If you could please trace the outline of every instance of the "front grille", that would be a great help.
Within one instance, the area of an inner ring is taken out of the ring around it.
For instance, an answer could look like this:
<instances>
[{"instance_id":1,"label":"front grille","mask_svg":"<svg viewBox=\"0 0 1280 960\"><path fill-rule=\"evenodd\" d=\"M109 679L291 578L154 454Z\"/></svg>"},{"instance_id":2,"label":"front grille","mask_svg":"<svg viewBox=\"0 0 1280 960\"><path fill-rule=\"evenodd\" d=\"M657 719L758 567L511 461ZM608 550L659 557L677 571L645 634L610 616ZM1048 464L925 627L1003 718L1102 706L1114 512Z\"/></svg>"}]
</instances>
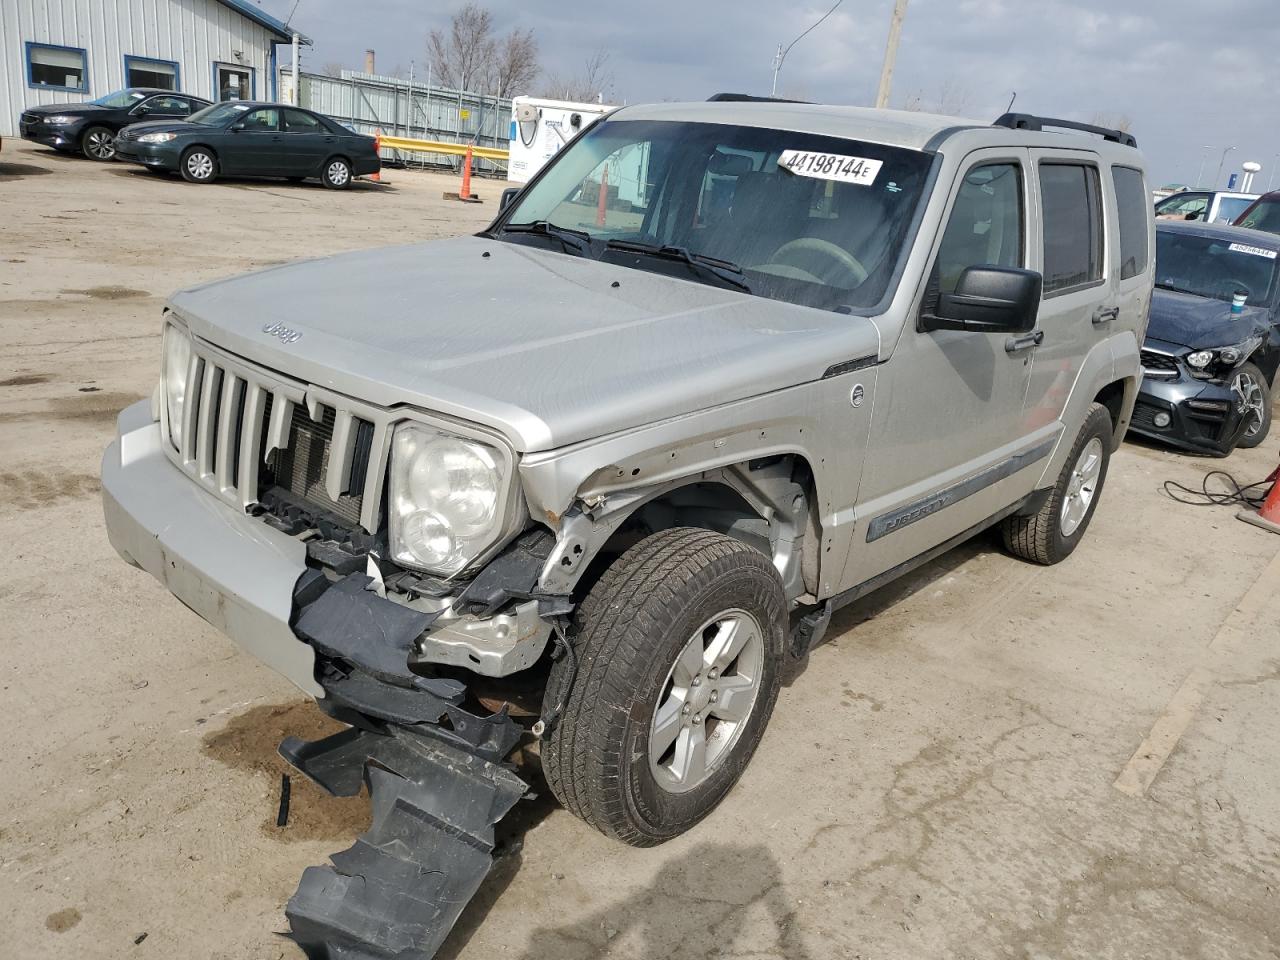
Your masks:
<instances>
[{"instance_id":1,"label":"front grille","mask_svg":"<svg viewBox=\"0 0 1280 960\"><path fill-rule=\"evenodd\" d=\"M1140 351L1141 364L1145 372L1151 375L1168 378L1177 376L1179 372L1178 362L1176 357L1146 349Z\"/></svg>"},{"instance_id":2,"label":"front grille","mask_svg":"<svg viewBox=\"0 0 1280 960\"><path fill-rule=\"evenodd\" d=\"M197 345L188 369L187 400L183 412L180 459L185 470L214 493L246 510L257 503L265 490L276 486L348 524L376 530L373 504L366 504L366 491L380 492L380 479L369 475L382 464L371 452L382 439L375 424L338 404L308 400L308 389L228 360Z\"/></svg>"}]
</instances>

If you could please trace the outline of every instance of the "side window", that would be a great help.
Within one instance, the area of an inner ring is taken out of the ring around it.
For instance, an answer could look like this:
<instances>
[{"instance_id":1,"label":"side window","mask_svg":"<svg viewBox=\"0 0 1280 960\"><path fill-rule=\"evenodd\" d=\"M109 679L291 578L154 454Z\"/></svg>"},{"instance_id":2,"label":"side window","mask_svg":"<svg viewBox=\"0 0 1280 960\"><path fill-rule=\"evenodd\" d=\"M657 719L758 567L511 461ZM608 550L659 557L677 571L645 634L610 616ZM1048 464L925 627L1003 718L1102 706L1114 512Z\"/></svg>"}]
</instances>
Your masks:
<instances>
[{"instance_id":1,"label":"side window","mask_svg":"<svg viewBox=\"0 0 1280 960\"><path fill-rule=\"evenodd\" d=\"M1044 295L1100 281L1103 274L1103 228L1099 176L1096 168L1088 165L1055 162L1040 164L1044 262Z\"/></svg>"},{"instance_id":2,"label":"side window","mask_svg":"<svg viewBox=\"0 0 1280 960\"><path fill-rule=\"evenodd\" d=\"M144 103L148 113L159 114L167 116L188 116L191 111L190 102L182 97L158 96L152 98Z\"/></svg>"},{"instance_id":3,"label":"side window","mask_svg":"<svg viewBox=\"0 0 1280 960\"><path fill-rule=\"evenodd\" d=\"M1117 166L1112 168L1112 176L1116 195L1121 254L1121 280L1129 279L1142 273L1146 268L1149 256L1148 243L1148 196L1142 174L1138 169Z\"/></svg>"},{"instance_id":4,"label":"side window","mask_svg":"<svg viewBox=\"0 0 1280 960\"><path fill-rule=\"evenodd\" d=\"M326 132L318 120L311 115L299 110L285 109L283 113L284 117L284 132L299 133L322 133Z\"/></svg>"},{"instance_id":5,"label":"side window","mask_svg":"<svg viewBox=\"0 0 1280 960\"><path fill-rule=\"evenodd\" d=\"M244 118L243 122L246 131L275 132L278 128L278 117L279 111L275 108L264 108L251 111Z\"/></svg>"},{"instance_id":6,"label":"side window","mask_svg":"<svg viewBox=\"0 0 1280 960\"><path fill-rule=\"evenodd\" d=\"M966 173L958 191L939 248L930 285L930 299L936 303L936 294L953 292L964 270L973 266L1023 267L1024 236L1023 191L1020 165L1013 163L992 163L974 167Z\"/></svg>"}]
</instances>

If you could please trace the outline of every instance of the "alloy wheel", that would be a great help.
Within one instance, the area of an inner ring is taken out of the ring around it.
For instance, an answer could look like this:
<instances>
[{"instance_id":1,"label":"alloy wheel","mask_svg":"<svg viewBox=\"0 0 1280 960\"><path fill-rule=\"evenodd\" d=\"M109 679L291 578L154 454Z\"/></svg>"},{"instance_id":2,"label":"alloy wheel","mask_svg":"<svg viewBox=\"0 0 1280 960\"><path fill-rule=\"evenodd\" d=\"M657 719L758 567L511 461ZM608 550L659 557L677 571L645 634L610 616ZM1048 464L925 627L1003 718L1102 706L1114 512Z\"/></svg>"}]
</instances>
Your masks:
<instances>
[{"instance_id":1,"label":"alloy wheel","mask_svg":"<svg viewBox=\"0 0 1280 960\"><path fill-rule=\"evenodd\" d=\"M684 793L704 783L737 743L758 700L765 659L764 635L756 618L742 609L731 609L716 616L699 628L683 647L662 686L649 737L649 767L660 786L672 793Z\"/></svg>"},{"instance_id":2,"label":"alloy wheel","mask_svg":"<svg viewBox=\"0 0 1280 960\"><path fill-rule=\"evenodd\" d=\"M1234 377L1231 387L1238 411L1247 424L1244 436L1252 437L1257 435L1265 420L1264 395L1262 388L1253 375L1247 371L1242 371Z\"/></svg>"},{"instance_id":3,"label":"alloy wheel","mask_svg":"<svg viewBox=\"0 0 1280 960\"><path fill-rule=\"evenodd\" d=\"M114 138L107 130L96 129L89 132L86 137L85 145L88 151L96 160L109 160L115 157L115 147Z\"/></svg>"},{"instance_id":4,"label":"alloy wheel","mask_svg":"<svg viewBox=\"0 0 1280 960\"><path fill-rule=\"evenodd\" d=\"M329 165L327 171L328 179L335 186L345 186L350 179L350 171L346 163L342 161L335 161Z\"/></svg>"},{"instance_id":5,"label":"alloy wheel","mask_svg":"<svg viewBox=\"0 0 1280 960\"><path fill-rule=\"evenodd\" d=\"M1103 448L1101 439L1095 436L1085 445L1072 469L1063 500L1060 515L1060 526L1063 537L1071 537L1087 516L1098 486L1103 460Z\"/></svg>"}]
</instances>

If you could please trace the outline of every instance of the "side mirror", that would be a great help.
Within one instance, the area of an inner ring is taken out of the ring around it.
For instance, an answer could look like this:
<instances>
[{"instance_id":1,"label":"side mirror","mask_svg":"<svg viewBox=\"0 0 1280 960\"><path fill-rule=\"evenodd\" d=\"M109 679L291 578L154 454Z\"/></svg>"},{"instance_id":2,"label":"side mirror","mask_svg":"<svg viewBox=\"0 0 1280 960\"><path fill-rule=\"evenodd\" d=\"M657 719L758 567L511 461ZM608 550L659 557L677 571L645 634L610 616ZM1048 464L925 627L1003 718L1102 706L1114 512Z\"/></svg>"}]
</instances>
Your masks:
<instances>
[{"instance_id":1,"label":"side mirror","mask_svg":"<svg viewBox=\"0 0 1280 960\"><path fill-rule=\"evenodd\" d=\"M505 210L516 198L519 194L521 188L517 187L510 187L503 190L500 200L499 212Z\"/></svg>"},{"instance_id":2,"label":"side mirror","mask_svg":"<svg viewBox=\"0 0 1280 960\"><path fill-rule=\"evenodd\" d=\"M136 109L135 113L140 116L144 116L150 113L152 109L149 105L143 104Z\"/></svg>"},{"instance_id":3,"label":"side mirror","mask_svg":"<svg viewBox=\"0 0 1280 960\"><path fill-rule=\"evenodd\" d=\"M241 132L245 130L247 125L242 121L238 121L233 124L229 128L231 132Z\"/></svg>"},{"instance_id":4,"label":"side mirror","mask_svg":"<svg viewBox=\"0 0 1280 960\"><path fill-rule=\"evenodd\" d=\"M988 266L968 267L962 274L954 292L940 295L936 316L922 316L923 330L961 330L996 333L1025 333L1035 329L1042 292L1042 276L1038 272L1024 269Z\"/></svg>"}]
</instances>

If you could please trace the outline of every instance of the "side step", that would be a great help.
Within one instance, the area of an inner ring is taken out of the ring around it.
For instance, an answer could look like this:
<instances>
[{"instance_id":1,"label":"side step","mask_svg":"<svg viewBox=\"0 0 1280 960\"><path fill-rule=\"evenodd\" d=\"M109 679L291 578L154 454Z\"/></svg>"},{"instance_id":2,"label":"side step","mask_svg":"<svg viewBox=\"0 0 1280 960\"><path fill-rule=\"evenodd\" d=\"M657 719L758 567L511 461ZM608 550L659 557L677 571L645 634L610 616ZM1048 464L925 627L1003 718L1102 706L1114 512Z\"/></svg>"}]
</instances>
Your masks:
<instances>
[{"instance_id":1,"label":"side step","mask_svg":"<svg viewBox=\"0 0 1280 960\"><path fill-rule=\"evenodd\" d=\"M332 866L308 867L286 909L292 937L310 960L431 960L493 866L494 826L528 790L527 784L511 770L441 742L393 726L386 735L353 728L312 743L289 737L278 750L285 759L332 795L353 796L367 777L374 812L370 829L347 850L331 855Z\"/></svg>"}]
</instances>

